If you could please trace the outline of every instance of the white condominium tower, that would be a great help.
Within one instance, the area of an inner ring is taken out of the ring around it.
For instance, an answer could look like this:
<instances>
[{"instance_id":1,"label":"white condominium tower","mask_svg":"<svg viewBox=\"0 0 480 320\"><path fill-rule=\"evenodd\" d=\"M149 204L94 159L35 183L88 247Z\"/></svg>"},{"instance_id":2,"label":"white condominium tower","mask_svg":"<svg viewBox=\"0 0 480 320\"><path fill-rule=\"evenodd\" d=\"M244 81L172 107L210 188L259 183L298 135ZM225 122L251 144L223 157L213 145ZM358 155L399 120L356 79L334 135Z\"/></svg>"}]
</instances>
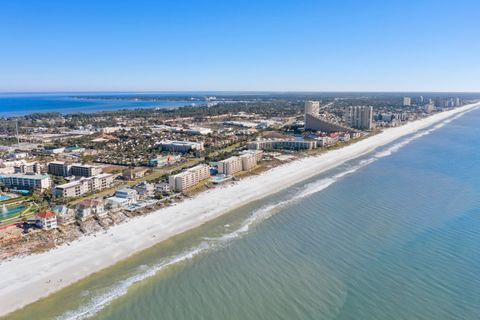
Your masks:
<instances>
[{"instance_id":1,"label":"white condominium tower","mask_svg":"<svg viewBox=\"0 0 480 320\"><path fill-rule=\"evenodd\" d=\"M305 101L304 110L305 116L308 114L316 116L318 116L320 111L320 102L318 101Z\"/></svg>"},{"instance_id":2,"label":"white condominium tower","mask_svg":"<svg viewBox=\"0 0 480 320\"><path fill-rule=\"evenodd\" d=\"M355 106L349 108L347 117L348 125L353 128L361 130L368 130L372 129L373 107L371 106Z\"/></svg>"}]
</instances>

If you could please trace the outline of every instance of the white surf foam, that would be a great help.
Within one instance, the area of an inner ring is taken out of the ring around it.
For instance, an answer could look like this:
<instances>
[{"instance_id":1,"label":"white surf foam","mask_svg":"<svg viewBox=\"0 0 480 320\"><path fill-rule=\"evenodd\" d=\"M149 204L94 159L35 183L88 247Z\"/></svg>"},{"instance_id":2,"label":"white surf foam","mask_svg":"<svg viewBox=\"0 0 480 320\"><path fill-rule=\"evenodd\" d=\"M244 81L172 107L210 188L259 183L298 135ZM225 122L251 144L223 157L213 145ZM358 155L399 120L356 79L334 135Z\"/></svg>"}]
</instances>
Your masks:
<instances>
[{"instance_id":1,"label":"white surf foam","mask_svg":"<svg viewBox=\"0 0 480 320\"><path fill-rule=\"evenodd\" d=\"M185 261L193 259L200 254L210 250L224 246L233 240L247 234L251 227L264 221L269 218L282 209L300 200L326 189L343 178L380 159L391 155L418 138L425 136L442 127L465 114L467 112L463 112L436 125L426 130L417 133L412 136L397 143L385 150L377 152L371 157L360 161L355 165L345 170L330 177L324 178L314 182L306 184L301 190L288 199L262 207L253 211L240 227L219 237L203 238L203 242L196 246L175 256L163 259L157 264L151 267L140 266L138 273L106 289L104 293L95 295L87 304L83 305L77 309L69 311L56 319L61 320L80 320L90 317L94 315L104 308L114 300L126 294L131 286L155 275L166 268Z\"/></svg>"}]
</instances>

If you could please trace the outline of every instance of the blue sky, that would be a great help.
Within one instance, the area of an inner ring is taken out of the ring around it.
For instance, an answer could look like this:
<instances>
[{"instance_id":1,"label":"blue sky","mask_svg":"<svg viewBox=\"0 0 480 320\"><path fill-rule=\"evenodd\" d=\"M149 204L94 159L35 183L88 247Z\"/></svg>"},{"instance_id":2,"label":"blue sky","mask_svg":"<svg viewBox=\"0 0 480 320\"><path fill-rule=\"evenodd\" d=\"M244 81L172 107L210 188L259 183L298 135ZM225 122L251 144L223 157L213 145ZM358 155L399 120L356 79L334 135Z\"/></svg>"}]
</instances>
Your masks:
<instances>
[{"instance_id":1,"label":"blue sky","mask_svg":"<svg viewBox=\"0 0 480 320\"><path fill-rule=\"evenodd\" d=\"M480 91L480 0L397 0L371 1L367 0L293 1L226 1L129 1L90 1L6 0L0 2L0 91L169 91L207 90L342 91Z\"/></svg>"}]
</instances>

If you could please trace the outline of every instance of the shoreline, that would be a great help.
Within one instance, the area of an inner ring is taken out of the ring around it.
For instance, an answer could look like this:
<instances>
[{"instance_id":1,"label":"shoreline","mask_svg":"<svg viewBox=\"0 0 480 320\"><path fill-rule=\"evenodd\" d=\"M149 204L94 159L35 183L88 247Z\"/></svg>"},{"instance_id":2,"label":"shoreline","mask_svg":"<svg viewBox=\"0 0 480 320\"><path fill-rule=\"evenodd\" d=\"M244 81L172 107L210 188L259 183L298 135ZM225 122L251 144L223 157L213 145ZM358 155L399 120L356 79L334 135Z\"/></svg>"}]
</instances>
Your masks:
<instances>
[{"instance_id":1,"label":"shoreline","mask_svg":"<svg viewBox=\"0 0 480 320\"><path fill-rule=\"evenodd\" d=\"M142 217L137 217L125 223L114 226L104 233L86 236L67 245L63 245L47 252L16 258L0 263L0 272L3 276L0 281L0 316L3 316L51 294L71 284L169 238L199 226L245 204L271 195L309 178L314 175L324 172L372 151L379 147L453 117L458 114L479 107L480 102L440 113L397 127L388 129L383 132L339 149L329 151L320 155L303 158L271 169L259 175L246 178L233 185L208 190L173 206L161 209Z\"/></svg>"}]
</instances>

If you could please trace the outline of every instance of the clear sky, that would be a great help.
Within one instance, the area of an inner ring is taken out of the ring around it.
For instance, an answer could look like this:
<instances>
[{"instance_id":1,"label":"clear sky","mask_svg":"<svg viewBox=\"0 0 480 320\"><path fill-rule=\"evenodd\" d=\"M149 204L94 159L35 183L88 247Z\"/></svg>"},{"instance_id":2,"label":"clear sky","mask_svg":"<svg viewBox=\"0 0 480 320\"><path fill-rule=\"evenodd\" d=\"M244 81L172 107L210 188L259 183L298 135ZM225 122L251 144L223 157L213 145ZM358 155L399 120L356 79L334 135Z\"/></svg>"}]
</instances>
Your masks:
<instances>
[{"instance_id":1,"label":"clear sky","mask_svg":"<svg viewBox=\"0 0 480 320\"><path fill-rule=\"evenodd\" d=\"M202 1L82 0L73 1L25 0L0 0L0 91L173 91L191 90L326 91L480 91L480 0L335 0L255 1L243 0Z\"/></svg>"}]
</instances>

